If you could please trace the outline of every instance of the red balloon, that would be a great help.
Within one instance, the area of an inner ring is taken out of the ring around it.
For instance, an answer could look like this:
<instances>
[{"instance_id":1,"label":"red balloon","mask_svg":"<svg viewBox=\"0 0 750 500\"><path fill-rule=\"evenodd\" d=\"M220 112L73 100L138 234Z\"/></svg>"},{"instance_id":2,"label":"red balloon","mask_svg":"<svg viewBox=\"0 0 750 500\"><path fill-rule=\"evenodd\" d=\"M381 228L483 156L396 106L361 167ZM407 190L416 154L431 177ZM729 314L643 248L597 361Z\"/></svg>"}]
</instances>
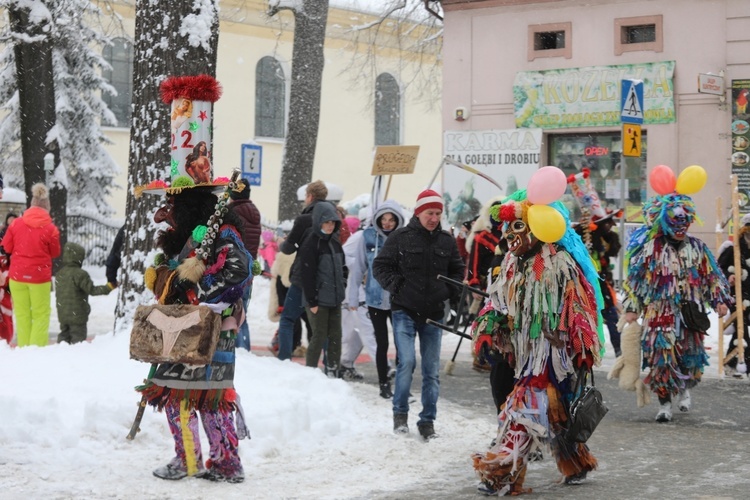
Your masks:
<instances>
[{"instance_id":1,"label":"red balloon","mask_svg":"<svg viewBox=\"0 0 750 500\"><path fill-rule=\"evenodd\" d=\"M654 167L649 175L650 185L658 195L665 195L671 193L675 190L677 179L672 169L665 165L658 165Z\"/></svg>"}]
</instances>

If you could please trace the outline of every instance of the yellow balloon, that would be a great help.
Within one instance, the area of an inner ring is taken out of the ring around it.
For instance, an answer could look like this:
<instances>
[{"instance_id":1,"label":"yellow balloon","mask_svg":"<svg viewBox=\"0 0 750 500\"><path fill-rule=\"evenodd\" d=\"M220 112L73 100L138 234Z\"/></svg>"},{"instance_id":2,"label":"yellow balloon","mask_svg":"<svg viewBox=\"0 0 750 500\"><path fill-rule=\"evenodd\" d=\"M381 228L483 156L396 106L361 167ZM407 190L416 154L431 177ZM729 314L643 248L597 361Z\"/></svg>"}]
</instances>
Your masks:
<instances>
[{"instance_id":1,"label":"yellow balloon","mask_svg":"<svg viewBox=\"0 0 750 500\"><path fill-rule=\"evenodd\" d=\"M530 229L534 236L545 243L553 243L559 241L564 235L566 231L566 226L564 218L559 212L549 205L531 205L528 210L528 218Z\"/></svg>"},{"instance_id":2,"label":"yellow balloon","mask_svg":"<svg viewBox=\"0 0 750 500\"><path fill-rule=\"evenodd\" d=\"M692 165L685 168L679 175L677 180L675 189L678 193L688 195L696 193L704 187L707 181L707 172L700 166L696 165Z\"/></svg>"}]
</instances>

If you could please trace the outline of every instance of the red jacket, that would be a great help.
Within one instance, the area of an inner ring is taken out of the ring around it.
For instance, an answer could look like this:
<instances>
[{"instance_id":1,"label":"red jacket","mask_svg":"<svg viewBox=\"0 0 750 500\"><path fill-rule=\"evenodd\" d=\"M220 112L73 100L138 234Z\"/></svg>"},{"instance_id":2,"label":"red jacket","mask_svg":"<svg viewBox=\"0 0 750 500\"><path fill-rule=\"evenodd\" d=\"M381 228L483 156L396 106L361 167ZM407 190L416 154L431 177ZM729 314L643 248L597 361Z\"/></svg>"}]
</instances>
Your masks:
<instances>
[{"instance_id":1,"label":"red jacket","mask_svg":"<svg viewBox=\"0 0 750 500\"><path fill-rule=\"evenodd\" d=\"M52 277L52 259L57 258L61 253L59 229L54 225L48 212L41 207L30 207L18 218L11 223L1 243L7 254L11 255L9 274L9 278L17 282L32 283L36 284L50 282Z\"/></svg>"}]
</instances>

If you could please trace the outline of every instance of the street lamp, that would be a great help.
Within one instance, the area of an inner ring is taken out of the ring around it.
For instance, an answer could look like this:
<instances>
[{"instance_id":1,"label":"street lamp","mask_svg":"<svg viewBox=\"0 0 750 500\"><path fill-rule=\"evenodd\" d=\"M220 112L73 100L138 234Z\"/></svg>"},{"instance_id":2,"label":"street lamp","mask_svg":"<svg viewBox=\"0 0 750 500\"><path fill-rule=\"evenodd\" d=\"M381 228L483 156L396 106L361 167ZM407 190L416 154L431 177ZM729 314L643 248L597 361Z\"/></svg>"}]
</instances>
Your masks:
<instances>
[{"instance_id":1,"label":"street lamp","mask_svg":"<svg viewBox=\"0 0 750 500\"><path fill-rule=\"evenodd\" d=\"M45 184L49 186L49 175L53 172L54 168L54 155L51 153L47 153L44 157Z\"/></svg>"}]
</instances>

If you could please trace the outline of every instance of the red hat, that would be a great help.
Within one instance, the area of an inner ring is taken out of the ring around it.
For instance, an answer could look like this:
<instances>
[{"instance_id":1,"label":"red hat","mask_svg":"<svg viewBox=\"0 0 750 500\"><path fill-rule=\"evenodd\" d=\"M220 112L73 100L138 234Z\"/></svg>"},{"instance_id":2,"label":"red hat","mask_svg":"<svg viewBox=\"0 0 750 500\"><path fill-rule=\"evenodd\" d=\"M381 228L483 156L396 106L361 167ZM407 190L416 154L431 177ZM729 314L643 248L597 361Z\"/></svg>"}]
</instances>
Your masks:
<instances>
[{"instance_id":1,"label":"red hat","mask_svg":"<svg viewBox=\"0 0 750 500\"><path fill-rule=\"evenodd\" d=\"M421 192L418 196L416 205L414 209L414 215L418 215L425 210L430 209L436 209L443 210L443 199L438 193L433 190L428 189Z\"/></svg>"}]
</instances>

